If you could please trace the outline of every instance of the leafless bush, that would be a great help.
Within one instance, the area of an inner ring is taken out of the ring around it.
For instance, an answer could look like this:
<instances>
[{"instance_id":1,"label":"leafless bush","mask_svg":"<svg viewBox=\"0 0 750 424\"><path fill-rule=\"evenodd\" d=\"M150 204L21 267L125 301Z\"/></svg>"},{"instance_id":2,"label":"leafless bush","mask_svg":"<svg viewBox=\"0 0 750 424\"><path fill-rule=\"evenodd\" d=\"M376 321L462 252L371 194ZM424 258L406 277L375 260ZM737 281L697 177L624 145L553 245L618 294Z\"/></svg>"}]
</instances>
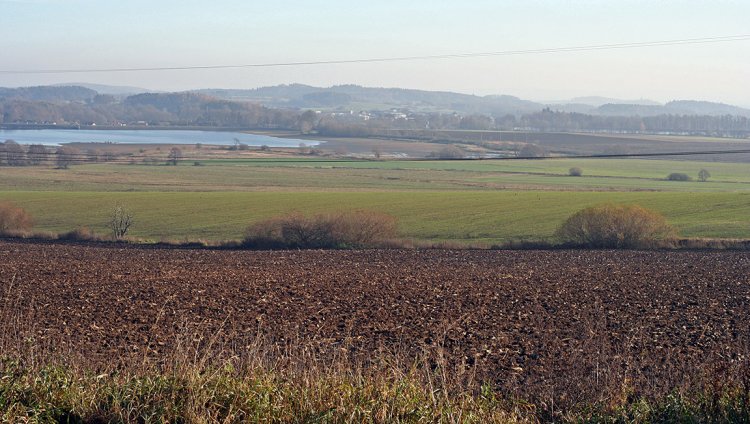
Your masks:
<instances>
[{"instance_id":1,"label":"leafless bush","mask_svg":"<svg viewBox=\"0 0 750 424\"><path fill-rule=\"evenodd\" d=\"M545 157L547 154L546 150L542 147L536 144L529 144L524 145L518 153L518 157L529 158L534 158Z\"/></svg>"},{"instance_id":2,"label":"leafless bush","mask_svg":"<svg viewBox=\"0 0 750 424\"><path fill-rule=\"evenodd\" d=\"M464 151L454 145L450 145L443 148L437 152L433 153L432 156L441 159L461 159L465 157Z\"/></svg>"},{"instance_id":3,"label":"leafless bush","mask_svg":"<svg viewBox=\"0 0 750 424\"><path fill-rule=\"evenodd\" d=\"M258 222L248 228L243 246L253 248L357 248L376 247L395 237L396 231L396 219L389 215L371 211L354 211L335 214L322 214L311 216L295 213Z\"/></svg>"},{"instance_id":4,"label":"leafless bush","mask_svg":"<svg viewBox=\"0 0 750 424\"><path fill-rule=\"evenodd\" d=\"M171 165L175 166L177 165L179 160L183 157L182 150L177 147L173 147L170 151L168 155L167 165Z\"/></svg>"},{"instance_id":5,"label":"leafless bush","mask_svg":"<svg viewBox=\"0 0 750 424\"><path fill-rule=\"evenodd\" d=\"M668 175L667 179L671 181L689 181L692 179L688 174L682 173L672 173Z\"/></svg>"},{"instance_id":6,"label":"leafless bush","mask_svg":"<svg viewBox=\"0 0 750 424\"><path fill-rule=\"evenodd\" d=\"M583 170L579 167L573 167L569 169L569 176L572 176L579 177L583 175Z\"/></svg>"},{"instance_id":7,"label":"leafless bush","mask_svg":"<svg viewBox=\"0 0 750 424\"><path fill-rule=\"evenodd\" d=\"M659 213L649 210L637 205L603 205L584 209L571 216L558 230L557 235L563 242L590 247L621 248L632 248L643 247L648 243L656 240L668 238L675 234L674 230Z\"/></svg>"},{"instance_id":8,"label":"leafless bush","mask_svg":"<svg viewBox=\"0 0 750 424\"><path fill-rule=\"evenodd\" d=\"M58 148L56 152L56 164L59 169L68 169L69 166L77 161L77 155L80 155L80 150L67 146L63 146Z\"/></svg>"},{"instance_id":9,"label":"leafless bush","mask_svg":"<svg viewBox=\"0 0 750 424\"><path fill-rule=\"evenodd\" d=\"M0 150L0 165L17 166L24 166L28 165L26 154L24 148L19 144L13 140L6 140L0 147L3 147Z\"/></svg>"},{"instance_id":10,"label":"leafless bush","mask_svg":"<svg viewBox=\"0 0 750 424\"><path fill-rule=\"evenodd\" d=\"M87 227L80 227L71 231L58 234L58 240L73 241L104 241L104 239L95 233Z\"/></svg>"},{"instance_id":11,"label":"leafless bush","mask_svg":"<svg viewBox=\"0 0 750 424\"><path fill-rule=\"evenodd\" d=\"M6 234L10 232L19 232L27 231L33 227L33 218L27 211L11 202L5 201L0 201L0 234Z\"/></svg>"},{"instance_id":12,"label":"leafless bush","mask_svg":"<svg viewBox=\"0 0 750 424\"><path fill-rule=\"evenodd\" d=\"M121 204L116 204L112 210L110 217L109 226L112 232L113 237L117 240L121 240L127 233L133 223L133 214Z\"/></svg>"}]
</instances>

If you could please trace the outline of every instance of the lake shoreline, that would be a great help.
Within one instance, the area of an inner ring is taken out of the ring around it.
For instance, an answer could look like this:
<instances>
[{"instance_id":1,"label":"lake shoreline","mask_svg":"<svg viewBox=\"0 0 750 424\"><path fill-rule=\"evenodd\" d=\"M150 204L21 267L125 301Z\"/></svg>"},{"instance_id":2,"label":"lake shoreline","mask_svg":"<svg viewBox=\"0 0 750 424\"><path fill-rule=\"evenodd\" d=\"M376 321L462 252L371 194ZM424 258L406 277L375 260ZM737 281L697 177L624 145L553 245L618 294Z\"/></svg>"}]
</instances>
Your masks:
<instances>
[{"instance_id":1,"label":"lake shoreline","mask_svg":"<svg viewBox=\"0 0 750 424\"><path fill-rule=\"evenodd\" d=\"M295 134L295 131L263 128L241 127L224 127L202 126L159 126L141 125L119 126L91 125L86 125L64 124L59 125L51 124L31 124L1 123L0 130L76 130L87 131L91 130L114 131L137 131L144 130L163 131L167 130L178 131L192 131L225 132L260 133L264 135L267 133L279 132L291 135Z\"/></svg>"},{"instance_id":2,"label":"lake shoreline","mask_svg":"<svg viewBox=\"0 0 750 424\"><path fill-rule=\"evenodd\" d=\"M86 143L97 144L117 144L128 145L139 144L186 145L191 144L229 146L261 146L295 148L302 144L311 146L319 144L308 140L294 139L294 132L263 131L231 128L187 127L118 127L111 129L106 127L92 126L79 129L62 126L54 126L50 128L42 128L35 126L25 126L12 129L5 125L0 127L0 139L10 139L24 145L37 144L55 146Z\"/></svg>"}]
</instances>

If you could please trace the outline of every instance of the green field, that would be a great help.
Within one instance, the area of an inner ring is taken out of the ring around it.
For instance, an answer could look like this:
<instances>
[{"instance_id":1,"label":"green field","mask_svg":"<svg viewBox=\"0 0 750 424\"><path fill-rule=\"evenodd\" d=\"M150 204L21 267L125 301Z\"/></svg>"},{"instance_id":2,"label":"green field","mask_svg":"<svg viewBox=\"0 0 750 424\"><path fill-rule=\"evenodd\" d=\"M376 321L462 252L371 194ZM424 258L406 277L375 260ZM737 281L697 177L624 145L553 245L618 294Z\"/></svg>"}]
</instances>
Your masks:
<instances>
[{"instance_id":1,"label":"green field","mask_svg":"<svg viewBox=\"0 0 750 424\"><path fill-rule=\"evenodd\" d=\"M136 220L132 235L159 241L163 238L178 239L240 239L245 228L254 221L293 211L312 213L345 209L372 209L392 214L399 218L399 232L404 237L431 241L452 240L463 242L493 243L519 239L535 239L551 237L558 226L567 216L584 207L605 202L634 203L661 211L684 237L704 237L750 238L750 193L659 193L507 191L491 192L259 192L134 192L0 192L0 199L13 200L36 216L38 230L64 231L85 225L98 232L105 232L108 214L115 203L120 202L132 209Z\"/></svg>"},{"instance_id":2,"label":"green field","mask_svg":"<svg viewBox=\"0 0 750 424\"><path fill-rule=\"evenodd\" d=\"M739 163L622 159L569 159L490 161L393 161L281 159L201 160L202 167L187 161L176 167L158 165L91 164L75 166L67 170L36 167L0 168L0 190L125 191L240 191L315 190L495 190L499 189L574 190L716 192L750 191L750 165ZM696 180L686 182L666 181L666 176L673 172L685 172ZM708 182L697 181L698 170L706 168L712 175ZM572 167L581 167L584 173L583 177L569 177L568 170Z\"/></svg>"},{"instance_id":3,"label":"green field","mask_svg":"<svg viewBox=\"0 0 750 424\"><path fill-rule=\"evenodd\" d=\"M132 210L136 220L131 235L157 241L163 239L240 239L249 223L293 211L310 213L348 209L375 209L398 217L400 236L420 240L495 243L521 239L548 239L567 216L584 207L607 202L639 204L662 212L684 237L750 238L750 168L747 164L656 160L559 159L519 161L381 161L281 159L254 160L206 160L198 167L187 161L179 166L107 164L78 165L66 170L38 167L0 168L0 200L11 200L28 209L35 217L37 230L61 232L85 226L105 235L107 218L114 204L120 202ZM684 172L694 176L704 167L712 173L710 181L671 182L663 178L671 172ZM584 177L568 177L568 168L575 166L583 169Z\"/></svg>"}]
</instances>

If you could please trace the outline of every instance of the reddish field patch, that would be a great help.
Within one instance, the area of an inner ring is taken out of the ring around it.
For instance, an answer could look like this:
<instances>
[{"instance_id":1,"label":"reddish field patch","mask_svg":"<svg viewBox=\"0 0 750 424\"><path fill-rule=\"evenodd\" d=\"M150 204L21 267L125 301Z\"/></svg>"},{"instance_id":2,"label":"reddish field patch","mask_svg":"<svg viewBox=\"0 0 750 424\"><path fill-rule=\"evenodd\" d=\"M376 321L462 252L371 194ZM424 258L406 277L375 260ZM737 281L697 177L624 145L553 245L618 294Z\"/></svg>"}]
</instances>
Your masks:
<instances>
[{"instance_id":1,"label":"reddish field patch","mask_svg":"<svg viewBox=\"0 0 750 424\"><path fill-rule=\"evenodd\" d=\"M239 349L259 334L276 346L312 342L322 356L344 351L362 358L381 348L411 356L443 353L450 364L513 393L564 394L572 401L596 399L597 393L628 385L643 393L664 393L707 375L727 381L742 379L739 369L747 367L750 342L750 253L730 252L548 251L292 251L270 252L162 249L1 241L0 252L0 326L9 340L15 333L62 351L76 351L97 362L108 363L147 351L153 356L168 352L179 339L198 329L217 335L221 346Z\"/></svg>"}]
</instances>

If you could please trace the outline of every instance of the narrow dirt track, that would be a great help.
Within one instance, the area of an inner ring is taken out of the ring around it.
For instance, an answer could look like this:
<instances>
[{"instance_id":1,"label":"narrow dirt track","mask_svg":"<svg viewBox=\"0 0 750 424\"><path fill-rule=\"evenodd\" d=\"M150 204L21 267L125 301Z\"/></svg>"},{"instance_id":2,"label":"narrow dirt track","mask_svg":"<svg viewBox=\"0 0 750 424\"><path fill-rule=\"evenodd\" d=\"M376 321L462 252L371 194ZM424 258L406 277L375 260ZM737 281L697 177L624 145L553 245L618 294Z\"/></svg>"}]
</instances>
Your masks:
<instances>
[{"instance_id":1,"label":"narrow dirt track","mask_svg":"<svg viewBox=\"0 0 750 424\"><path fill-rule=\"evenodd\" d=\"M110 362L150 347L152 354L168 351L190 328L199 328L237 346L259 334L278 345L311 341L324 353L344 348L359 354L383 348L413 355L442 348L451 362L507 390L569 390L578 393L600 390L605 384L621 384L623 378L649 385L651 391L666 390L706 370L733 378L736 365L747 364L750 351L750 253L730 252L546 251L292 251L270 252L169 249L0 241L0 325L7 333L30 334L51 346L83 352L87 358Z\"/></svg>"}]
</instances>

